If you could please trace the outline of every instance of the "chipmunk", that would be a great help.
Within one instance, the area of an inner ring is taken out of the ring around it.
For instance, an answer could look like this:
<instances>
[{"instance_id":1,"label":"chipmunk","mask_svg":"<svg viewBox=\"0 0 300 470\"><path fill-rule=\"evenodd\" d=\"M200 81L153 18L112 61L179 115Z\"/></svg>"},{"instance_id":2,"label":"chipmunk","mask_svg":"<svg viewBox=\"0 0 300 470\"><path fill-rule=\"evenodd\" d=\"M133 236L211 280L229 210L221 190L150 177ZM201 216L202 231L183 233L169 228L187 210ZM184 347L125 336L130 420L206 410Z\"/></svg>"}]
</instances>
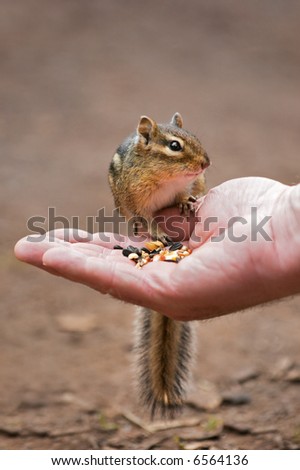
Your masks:
<instances>
[{"instance_id":1,"label":"chipmunk","mask_svg":"<svg viewBox=\"0 0 300 470\"><path fill-rule=\"evenodd\" d=\"M183 129L183 121L180 113L175 113L169 124L158 124L152 119L146 116L141 117L135 133L129 136L118 148L109 167L109 181L114 198L115 204L126 219L148 222L152 239L161 241L166 245L171 241L165 232L153 221L154 213L165 207L178 205L180 212L186 215L192 210L197 197L203 195L206 191L204 172L211 162L197 137ZM150 409L153 417L158 410L163 415L172 417L177 409L182 405L188 373L191 350L191 329L189 323L176 321L144 307L138 310L136 348L139 375L138 380L141 399Z\"/></svg>"}]
</instances>

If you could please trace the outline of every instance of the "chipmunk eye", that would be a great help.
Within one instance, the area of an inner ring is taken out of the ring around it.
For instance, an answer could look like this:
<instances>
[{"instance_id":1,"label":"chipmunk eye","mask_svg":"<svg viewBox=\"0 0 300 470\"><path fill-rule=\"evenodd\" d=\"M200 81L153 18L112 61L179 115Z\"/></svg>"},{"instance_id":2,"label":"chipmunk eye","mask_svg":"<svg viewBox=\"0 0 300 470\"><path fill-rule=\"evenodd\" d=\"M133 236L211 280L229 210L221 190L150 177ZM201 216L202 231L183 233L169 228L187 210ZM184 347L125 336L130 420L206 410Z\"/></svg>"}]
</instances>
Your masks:
<instances>
[{"instance_id":1,"label":"chipmunk eye","mask_svg":"<svg viewBox=\"0 0 300 470\"><path fill-rule=\"evenodd\" d=\"M182 149L182 148L179 142L175 140L171 141L170 141L168 145L169 145L169 148L173 151L181 151Z\"/></svg>"}]
</instances>

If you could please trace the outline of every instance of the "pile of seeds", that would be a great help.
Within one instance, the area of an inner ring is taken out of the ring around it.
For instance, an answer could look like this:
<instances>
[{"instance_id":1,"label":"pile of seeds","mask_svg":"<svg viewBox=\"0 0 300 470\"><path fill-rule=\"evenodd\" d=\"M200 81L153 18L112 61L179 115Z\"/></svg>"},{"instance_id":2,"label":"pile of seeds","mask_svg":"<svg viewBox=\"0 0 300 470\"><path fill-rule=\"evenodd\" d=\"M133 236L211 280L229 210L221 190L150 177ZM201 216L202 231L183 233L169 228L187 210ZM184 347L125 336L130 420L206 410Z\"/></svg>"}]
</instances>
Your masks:
<instances>
[{"instance_id":1,"label":"pile of seeds","mask_svg":"<svg viewBox=\"0 0 300 470\"><path fill-rule=\"evenodd\" d=\"M119 245L115 245L114 249L122 250L122 254L129 259L135 261L137 269L142 267L150 262L164 261L177 263L183 258L191 254L191 250L187 247L178 242L174 243L169 246L164 246L163 242L157 241L152 241L150 242L146 242L144 247L140 248L134 247L130 245L126 248L124 248Z\"/></svg>"}]
</instances>

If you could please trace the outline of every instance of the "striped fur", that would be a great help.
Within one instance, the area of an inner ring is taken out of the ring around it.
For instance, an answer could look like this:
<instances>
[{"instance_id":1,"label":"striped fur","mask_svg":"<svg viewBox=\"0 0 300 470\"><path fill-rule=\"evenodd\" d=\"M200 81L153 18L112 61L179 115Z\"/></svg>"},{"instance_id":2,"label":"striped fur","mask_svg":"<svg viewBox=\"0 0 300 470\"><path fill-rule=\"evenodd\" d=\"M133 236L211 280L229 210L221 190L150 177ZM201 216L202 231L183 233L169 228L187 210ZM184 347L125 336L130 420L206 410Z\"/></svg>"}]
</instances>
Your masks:
<instances>
[{"instance_id":1,"label":"striped fur","mask_svg":"<svg viewBox=\"0 0 300 470\"><path fill-rule=\"evenodd\" d=\"M152 418L157 414L166 417L172 418L180 408L183 403L187 381L189 373L189 365L192 350L191 345L192 339L190 323L176 321L166 317L161 314L148 309L143 308L138 310L137 319L137 335L135 348L138 374L138 386L142 403L150 410Z\"/></svg>"},{"instance_id":2,"label":"striped fur","mask_svg":"<svg viewBox=\"0 0 300 470\"><path fill-rule=\"evenodd\" d=\"M175 113L169 124L158 124L146 115L141 117L136 131L127 138L118 148L109 167L109 181L116 206L127 219L143 220L147 222L153 239L159 239L165 244L168 240L167 234L153 220L153 215L161 209L174 205L181 207L187 204L191 195L197 197L205 193L205 179L204 172L210 162L207 154L198 138L182 128L183 122L179 113ZM136 352L138 369L138 384L142 401L151 411L152 417L156 414L172 417L182 404L189 371L189 362L192 355L191 342L191 324L174 321L156 312L140 308L137 322ZM170 145L173 140L178 141L182 149L173 151Z\"/></svg>"}]
</instances>

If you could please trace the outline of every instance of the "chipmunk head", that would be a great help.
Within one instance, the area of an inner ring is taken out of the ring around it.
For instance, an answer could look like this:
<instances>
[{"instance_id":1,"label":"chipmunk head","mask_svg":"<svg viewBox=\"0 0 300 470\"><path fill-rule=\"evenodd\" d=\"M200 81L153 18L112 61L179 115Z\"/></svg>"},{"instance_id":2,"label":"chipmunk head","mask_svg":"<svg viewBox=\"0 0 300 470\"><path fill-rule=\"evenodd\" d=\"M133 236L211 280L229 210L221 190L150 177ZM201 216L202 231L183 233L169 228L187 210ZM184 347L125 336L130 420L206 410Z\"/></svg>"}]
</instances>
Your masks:
<instances>
[{"instance_id":1,"label":"chipmunk head","mask_svg":"<svg viewBox=\"0 0 300 470\"><path fill-rule=\"evenodd\" d=\"M157 165L161 168L169 169L171 175L177 173L196 176L202 172L209 166L210 162L207 154L203 148L198 138L191 133L183 129L183 119L179 113L175 113L172 118L169 124L158 124L152 119L146 116L141 116L137 129L138 149L138 153L145 158L150 158Z\"/></svg>"}]
</instances>

